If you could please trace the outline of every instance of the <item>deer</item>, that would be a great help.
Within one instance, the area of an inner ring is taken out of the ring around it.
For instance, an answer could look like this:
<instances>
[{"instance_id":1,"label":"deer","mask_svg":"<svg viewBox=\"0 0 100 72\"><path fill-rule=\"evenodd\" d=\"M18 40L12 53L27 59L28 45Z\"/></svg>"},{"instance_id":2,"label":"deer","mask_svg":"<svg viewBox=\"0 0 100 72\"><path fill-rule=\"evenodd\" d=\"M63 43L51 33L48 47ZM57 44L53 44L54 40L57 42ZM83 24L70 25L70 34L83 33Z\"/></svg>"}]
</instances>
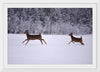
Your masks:
<instances>
[{"instance_id":1,"label":"deer","mask_svg":"<svg viewBox=\"0 0 100 72\"><path fill-rule=\"evenodd\" d=\"M27 39L26 39L21 43L25 43L23 42L27 41L25 45L28 45L26 44L30 41L28 40L40 40L40 41L43 46L43 42L42 42L43 40L45 44L47 44L45 40L42 38L41 33L40 33L37 35L29 35L28 31L27 29L24 33L26 34Z\"/></svg>"},{"instance_id":2,"label":"deer","mask_svg":"<svg viewBox=\"0 0 100 72\"><path fill-rule=\"evenodd\" d=\"M68 44L72 43L71 42L75 43L73 42L78 42L82 44L80 45L84 45L82 38L82 36L79 38L74 37L72 32L71 34L70 32L69 36L71 36L71 40Z\"/></svg>"}]
</instances>

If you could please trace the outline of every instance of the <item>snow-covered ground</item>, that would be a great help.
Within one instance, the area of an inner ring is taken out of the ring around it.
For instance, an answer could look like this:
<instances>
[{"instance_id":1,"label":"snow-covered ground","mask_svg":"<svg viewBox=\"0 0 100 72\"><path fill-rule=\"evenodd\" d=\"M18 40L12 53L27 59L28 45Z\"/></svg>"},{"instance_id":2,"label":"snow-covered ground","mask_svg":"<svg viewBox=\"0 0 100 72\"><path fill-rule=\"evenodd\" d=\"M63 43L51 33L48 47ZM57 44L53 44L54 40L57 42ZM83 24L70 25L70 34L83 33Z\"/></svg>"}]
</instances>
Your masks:
<instances>
[{"instance_id":1,"label":"snow-covered ground","mask_svg":"<svg viewBox=\"0 0 100 72\"><path fill-rule=\"evenodd\" d=\"M76 44L71 43L70 45L68 44L70 41L71 40L69 36L67 35L44 35L42 36L45 40L47 42L47 46L46 44L43 44L43 46L39 40L33 40L29 41L27 45L24 45L26 44L21 42L24 41L26 39L26 35L24 34L8 34L8 64L92 64L92 35L83 35L82 38L83 36L83 41L85 45L81 45L80 43L74 43Z\"/></svg>"}]
</instances>

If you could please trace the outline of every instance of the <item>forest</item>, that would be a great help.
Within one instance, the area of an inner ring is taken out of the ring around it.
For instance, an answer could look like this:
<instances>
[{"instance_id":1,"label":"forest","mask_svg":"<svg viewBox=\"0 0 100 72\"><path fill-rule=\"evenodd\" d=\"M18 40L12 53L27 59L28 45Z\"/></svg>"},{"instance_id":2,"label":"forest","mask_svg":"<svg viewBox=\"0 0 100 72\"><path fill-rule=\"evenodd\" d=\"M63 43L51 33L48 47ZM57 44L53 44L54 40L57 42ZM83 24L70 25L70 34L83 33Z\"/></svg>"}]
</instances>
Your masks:
<instances>
[{"instance_id":1,"label":"forest","mask_svg":"<svg viewBox=\"0 0 100 72\"><path fill-rule=\"evenodd\" d=\"M8 25L8 34L23 34L25 30L28 30L30 34L38 34L40 32L43 34L55 34L60 35L58 34L63 35L68 34L72 32L75 34L84 34L82 35L88 34L92 34L92 20L93 22L92 18L93 14L92 16L92 8L8 8L7 12L8 18L7 17Z\"/></svg>"}]
</instances>

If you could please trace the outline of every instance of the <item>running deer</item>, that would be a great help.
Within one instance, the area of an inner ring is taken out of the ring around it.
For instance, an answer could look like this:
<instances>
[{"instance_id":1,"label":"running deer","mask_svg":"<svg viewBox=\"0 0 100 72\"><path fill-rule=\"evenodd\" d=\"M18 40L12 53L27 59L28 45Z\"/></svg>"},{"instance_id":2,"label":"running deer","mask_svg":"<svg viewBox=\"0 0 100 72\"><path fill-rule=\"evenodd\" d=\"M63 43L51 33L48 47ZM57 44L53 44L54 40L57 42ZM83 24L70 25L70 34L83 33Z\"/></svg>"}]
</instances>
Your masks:
<instances>
[{"instance_id":1,"label":"running deer","mask_svg":"<svg viewBox=\"0 0 100 72\"><path fill-rule=\"evenodd\" d=\"M75 43L73 42L78 42L82 44L80 45L84 45L84 43L82 41L82 37L78 38L74 37L72 33L70 33L69 36L71 36L71 40L68 44L72 43L71 42Z\"/></svg>"},{"instance_id":2,"label":"running deer","mask_svg":"<svg viewBox=\"0 0 100 72\"><path fill-rule=\"evenodd\" d=\"M24 33L26 34L27 38L28 39L26 39L21 43L25 43L23 42L27 41L25 45L28 45L26 44L30 41L28 40L40 40L41 44L43 44L42 40L43 41L44 41L45 44L47 44L44 39L43 40L40 32L39 35L29 35L28 31L27 29Z\"/></svg>"}]
</instances>

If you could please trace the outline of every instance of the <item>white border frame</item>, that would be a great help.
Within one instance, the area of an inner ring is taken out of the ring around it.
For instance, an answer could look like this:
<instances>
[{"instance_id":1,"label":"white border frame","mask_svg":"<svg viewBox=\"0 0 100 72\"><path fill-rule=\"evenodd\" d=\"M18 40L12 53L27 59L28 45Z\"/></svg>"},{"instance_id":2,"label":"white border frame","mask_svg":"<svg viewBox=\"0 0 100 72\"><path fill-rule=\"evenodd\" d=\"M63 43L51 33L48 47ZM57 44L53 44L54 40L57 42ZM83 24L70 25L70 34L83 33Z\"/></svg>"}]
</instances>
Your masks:
<instances>
[{"instance_id":1,"label":"white border frame","mask_svg":"<svg viewBox=\"0 0 100 72\"><path fill-rule=\"evenodd\" d=\"M14 3L16 4L4 4L4 13L3 11L4 15L4 45L5 43L4 48L4 67L7 68L96 68L96 4L74 4L60 3L50 3L52 4L48 3L43 3L37 4L39 3L35 4L37 3L33 4L34 3L25 4L18 4ZM7 8L93 8L93 53L92 51L93 55L93 59L91 60L93 60L93 64L70 64L66 65L68 64L64 65L63 64L55 65L36 65L32 64L34 65L29 65L25 64L23 65L19 64L15 65L17 64L7 64L8 59L6 58L8 58L7 55L8 54L7 51L7 26L8 28L7 23L8 25L7 20Z\"/></svg>"},{"instance_id":2,"label":"white border frame","mask_svg":"<svg viewBox=\"0 0 100 72\"><path fill-rule=\"evenodd\" d=\"M100 55L99 57L100 53L100 47L99 49L100 45L99 42L100 44L100 32L99 34L100 28L99 29L100 25L100 16L99 18L100 14L100 1L98 0L0 0L0 21L1 19L0 24L0 72L2 71L9 72L100 72ZM4 41L3 36L3 4L6 3L87 3L85 4L89 3L93 3L97 4L97 30L96 28L97 37L96 35L97 41L97 45L96 43L97 49L97 54L96 52L97 56L96 55L97 59L96 62L97 60L97 66L96 64L97 68L95 69L87 68L83 69L85 68L78 68L76 69L72 68L68 69L70 68L65 69L61 68L60 69L58 68L48 68L50 69L46 68L41 68L43 69L39 68L36 68L32 69L28 68L30 69L26 68L28 69L22 68L24 69L20 68L21 69L17 68L18 69L14 68L13 69L11 68L4 68L3 59L3 39Z\"/></svg>"}]
</instances>

